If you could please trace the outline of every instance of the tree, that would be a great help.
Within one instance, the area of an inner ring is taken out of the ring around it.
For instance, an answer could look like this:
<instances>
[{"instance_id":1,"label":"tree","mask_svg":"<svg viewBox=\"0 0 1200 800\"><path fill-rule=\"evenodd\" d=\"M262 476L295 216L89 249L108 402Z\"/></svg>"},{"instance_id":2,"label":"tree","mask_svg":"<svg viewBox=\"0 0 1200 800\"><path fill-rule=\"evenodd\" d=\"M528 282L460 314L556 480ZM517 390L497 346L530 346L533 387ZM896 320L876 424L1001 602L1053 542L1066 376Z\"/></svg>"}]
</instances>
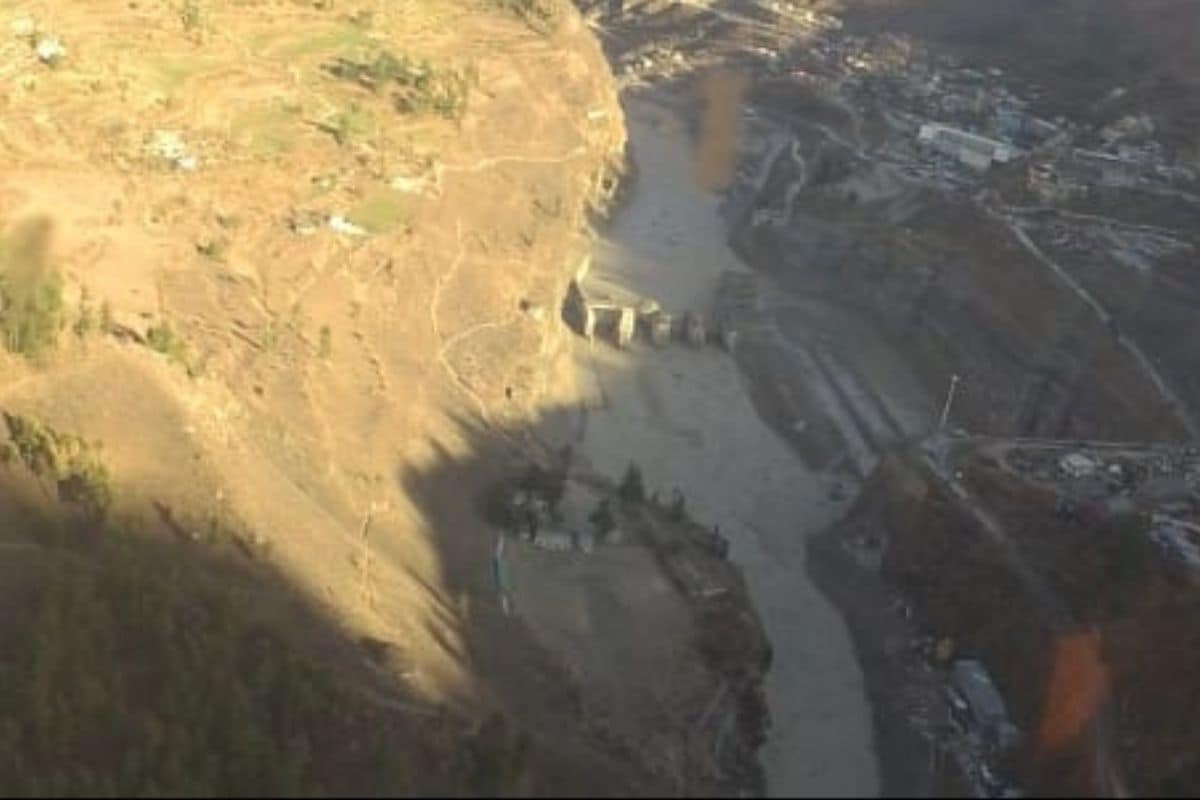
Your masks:
<instances>
[{"instance_id":1,"label":"tree","mask_svg":"<svg viewBox=\"0 0 1200 800\"><path fill-rule=\"evenodd\" d=\"M606 537L616 526L616 521L611 509L609 499L604 497L598 504L596 508L589 517L589 521L594 525L600 537Z\"/></svg>"},{"instance_id":2,"label":"tree","mask_svg":"<svg viewBox=\"0 0 1200 800\"><path fill-rule=\"evenodd\" d=\"M547 473L547 478L542 489L542 494L552 512L557 512L559 506L565 494L566 488L566 481L565 474L557 471Z\"/></svg>"},{"instance_id":3,"label":"tree","mask_svg":"<svg viewBox=\"0 0 1200 800\"><path fill-rule=\"evenodd\" d=\"M565 494L566 486L566 477L565 472L558 470L548 470L535 463L530 466L521 482L521 488L542 499L546 502L552 512L556 511Z\"/></svg>"},{"instance_id":4,"label":"tree","mask_svg":"<svg viewBox=\"0 0 1200 800\"><path fill-rule=\"evenodd\" d=\"M687 520L686 502L683 494L679 489L675 489L671 506L669 510L669 516L673 521L680 522Z\"/></svg>"},{"instance_id":5,"label":"tree","mask_svg":"<svg viewBox=\"0 0 1200 800\"><path fill-rule=\"evenodd\" d=\"M631 462L626 471L619 487L618 493L622 501L629 505L639 505L645 501L645 489L641 470L635 463Z\"/></svg>"}]
</instances>

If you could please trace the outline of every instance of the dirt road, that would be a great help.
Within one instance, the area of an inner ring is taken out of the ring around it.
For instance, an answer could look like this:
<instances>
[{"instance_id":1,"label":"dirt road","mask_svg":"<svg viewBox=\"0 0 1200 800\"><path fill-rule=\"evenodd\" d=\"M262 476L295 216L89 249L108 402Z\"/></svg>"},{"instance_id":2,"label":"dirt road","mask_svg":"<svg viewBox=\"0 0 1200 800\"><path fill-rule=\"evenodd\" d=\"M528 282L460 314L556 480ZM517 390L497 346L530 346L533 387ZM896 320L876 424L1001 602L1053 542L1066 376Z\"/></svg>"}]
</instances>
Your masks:
<instances>
[{"instance_id":1,"label":"dirt road","mask_svg":"<svg viewBox=\"0 0 1200 800\"><path fill-rule=\"evenodd\" d=\"M770 795L877 795L879 785L870 714L852 644L842 619L805 573L805 538L828 525L843 507L826 499L833 477L811 471L758 417L734 361L716 348L691 350L678 343L660 351L636 344L628 353L578 340L578 376L590 401L574 452L601 471L618 476L631 460L642 467L648 489L666 497L678 486L694 519L718 525L731 544L731 556L743 569L775 651L766 689L774 726L762 753ZM658 300L668 312L707 311L721 271L745 269L726 247L716 197L696 187L690 146L681 122L649 100L627 100L628 122L640 179L595 256L594 271Z\"/></svg>"}]
</instances>

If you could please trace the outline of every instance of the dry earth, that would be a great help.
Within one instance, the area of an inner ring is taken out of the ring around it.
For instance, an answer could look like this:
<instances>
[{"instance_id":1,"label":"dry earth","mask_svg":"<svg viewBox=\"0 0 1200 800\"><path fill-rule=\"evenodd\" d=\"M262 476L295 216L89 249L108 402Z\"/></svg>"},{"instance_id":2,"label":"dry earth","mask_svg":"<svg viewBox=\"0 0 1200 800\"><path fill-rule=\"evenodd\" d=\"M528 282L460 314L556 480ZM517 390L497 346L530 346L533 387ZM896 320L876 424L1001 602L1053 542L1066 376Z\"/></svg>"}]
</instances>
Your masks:
<instances>
[{"instance_id":1,"label":"dry earth","mask_svg":"<svg viewBox=\"0 0 1200 800\"><path fill-rule=\"evenodd\" d=\"M184 537L215 533L266 557L293 587L350 634L384 644L388 674L416 701L473 710L497 706L536 732L547 757L538 791L629 791L656 785L579 732L559 699L571 686L554 658L498 610L489 570L492 536L473 507L476 490L511 467L513 448L535 446L540 418L573 390L555 367L563 348L557 306L575 266L589 248L584 221L604 204L623 166L624 124L608 68L592 35L567 5L441 1L344 3L232 0L174 1L0 3L0 219L7 242L34 241L32 253L10 246L8 288L22 258L60 276L64 301L57 346L33 356L0 354L0 407L101 443L121 520L154 528L165 518ZM352 80L345 62L397 72L412 84ZM51 36L66 49L54 64L40 62L34 45Z\"/></svg>"}]
</instances>

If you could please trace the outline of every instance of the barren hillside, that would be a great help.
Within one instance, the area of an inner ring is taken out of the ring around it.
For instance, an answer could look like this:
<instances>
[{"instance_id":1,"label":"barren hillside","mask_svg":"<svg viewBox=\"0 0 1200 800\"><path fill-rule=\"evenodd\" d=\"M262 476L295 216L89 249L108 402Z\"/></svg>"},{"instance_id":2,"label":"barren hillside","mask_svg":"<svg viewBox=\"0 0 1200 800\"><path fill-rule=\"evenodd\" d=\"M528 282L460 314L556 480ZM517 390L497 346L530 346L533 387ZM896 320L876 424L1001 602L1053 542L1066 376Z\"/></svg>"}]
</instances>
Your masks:
<instances>
[{"instance_id":1,"label":"barren hillside","mask_svg":"<svg viewBox=\"0 0 1200 800\"><path fill-rule=\"evenodd\" d=\"M269 573L243 600L262 607L276 582L311 612L292 618L298 631L329 628L333 640L368 642L373 670L417 708L445 707L471 720L494 708L538 736L544 766L526 790L577 792L587 774L619 793L646 779L632 760L593 740L560 697L571 688L556 662L499 609L488 568L494 537L473 509L479 488L511 468L511 442L529 451L541 410L571 395L556 379L560 297L588 245L583 223L614 187L623 162L624 126L604 56L572 8L555 2L214 0L77 0L0 3L0 206L4 349L0 356L0 409L37 427L9 428L1 514L37 507L70 529L118 528L130 536L204 543ZM38 527L13 524L3 545L37 560ZM345 647L322 649L333 668L345 667ZM375 790L327 777L319 785ZM93 454L80 472L78 442ZM28 430L57 432L21 444Z\"/></svg>"}]
</instances>

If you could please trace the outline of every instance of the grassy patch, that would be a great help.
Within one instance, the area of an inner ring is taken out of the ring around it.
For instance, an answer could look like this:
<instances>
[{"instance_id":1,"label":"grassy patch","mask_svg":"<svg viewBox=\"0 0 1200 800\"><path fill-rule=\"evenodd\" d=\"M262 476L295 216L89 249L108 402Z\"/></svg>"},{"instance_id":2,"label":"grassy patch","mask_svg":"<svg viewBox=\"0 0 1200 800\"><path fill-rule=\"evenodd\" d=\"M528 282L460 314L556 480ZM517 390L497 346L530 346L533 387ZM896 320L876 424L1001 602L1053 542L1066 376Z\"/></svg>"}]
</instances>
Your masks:
<instances>
[{"instance_id":1,"label":"grassy patch","mask_svg":"<svg viewBox=\"0 0 1200 800\"><path fill-rule=\"evenodd\" d=\"M328 121L323 123L319 127L333 138L338 145L343 146L356 138L373 136L377 128L375 117L370 111L363 109L356 104L352 104L347 110L339 112Z\"/></svg>"},{"instance_id":2,"label":"grassy patch","mask_svg":"<svg viewBox=\"0 0 1200 800\"><path fill-rule=\"evenodd\" d=\"M265 107L249 109L235 117L231 124L231 133L236 140L249 140L249 148L254 155L267 156L282 155L292 151L297 141L298 129L295 120L296 114L281 106L272 104Z\"/></svg>"},{"instance_id":3,"label":"grassy patch","mask_svg":"<svg viewBox=\"0 0 1200 800\"><path fill-rule=\"evenodd\" d=\"M323 325L320 330L319 349L319 356L323 359L329 359L332 354L332 333L329 325Z\"/></svg>"},{"instance_id":4,"label":"grassy patch","mask_svg":"<svg viewBox=\"0 0 1200 800\"><path fill-rule=\"evenodd\" d=\"M12 352L31 357L37 356L55 345L62 322L62 277L48 265L48 249L51 227L48 219L38 218L20 224L7 236L0 238L0 329L3 333L5 346Z\"/></svg>"},{"instance_id":5,"label":"grassy patch","mask_svg":"<svg viewBox=\"0 0 1200 800\"><path fill-rule=\"evenodd\" d=\"M186 342L166 321L152 327L147 332L147 345L152 349L162 354L172 363L183 368L190 377L195 377L201 373L200 366L193 361L190 350Z\"/></svg>"},{"instance_id":6,"label":"grassy patch","mask_svg":"<svg viewBox=\"0 0 1200 800\"><path fill-rule=\"evenodd\" d=\"M5 412L4 417L9 441L0 444L0 459L9 466L17 461L38 478L51 482L56 488L59 500L77 506L88 518L99 519L105 515L112 501L112 491L107 470L92 446L81 437L62 433L49 426L29 418Z\"/></svg>"},{"instance_id":7,"label":"grassy patch","mask_svg":"<svg viewBox=\"0 0 1200 800\"><path fill-rule=\"evenodd\" d=\"M204 239L196 243L196 249L199 254L219 263L225 263L228 251L228 241L223 237L217 236Z\"/></svg>"},{"instance_id":8,"label":"grassy patch","mask_svg":"<svg viewBox=\"0 0 1200 800\"><path fill-rule=\"evenodd\" d=\"M396 90L393 98L397 111L408 114L434 114L449 119L459 119L465 111L470 89L476 77L468 70L432 66L428 61L396 55L386 50L382 50L358 59L338 58L326 65L325 70L335 77L361 85L377 92L390 88Z\"/></svg>"},{"instance_id":9,"label":"grassy patch","mask_svg":"<svg viewBox=\"0 0 1200 800\"><path fill-rule=\"evenodd\" d=\"M318 54L343 51L364 45L368 42L367 31L361 26L348 24L296 41L290 42L271 54L290 60Z\"/></svg>"},{"instance_id":10,"label":"grassy patch","mask_svg":"<svg viewBox=\"0 0 1200 800\"><path fill-rule=\"evenodd\" d=\"M200 59L159 59L151 62L154 78L158 89L168 95L172 94L192 78L204 71L210 64Z\"/></svg>"},{"instance_id":11,"label":"grassy patch","mask_svg":"<svg viewBox=\"0 0 1200 800\"><path fill-rule=\"evenodd\" d=\"M203 14L201 5L199 0L183 0L180 9L180 20L185 30L191 32L199 29L203 22Z\"/></svg>"},{"instance_id":12,"label":"grassy patch","mask_svg":"<svg viewBox=\"0 0 1200 800\"><path fill-rule=\"evenodd\" d=\"M373 233L383 233L394 229L409 217L409 201L406 196L388 187L369 194L347 214L347 220Z\"/></svg>"}]
</instances>

